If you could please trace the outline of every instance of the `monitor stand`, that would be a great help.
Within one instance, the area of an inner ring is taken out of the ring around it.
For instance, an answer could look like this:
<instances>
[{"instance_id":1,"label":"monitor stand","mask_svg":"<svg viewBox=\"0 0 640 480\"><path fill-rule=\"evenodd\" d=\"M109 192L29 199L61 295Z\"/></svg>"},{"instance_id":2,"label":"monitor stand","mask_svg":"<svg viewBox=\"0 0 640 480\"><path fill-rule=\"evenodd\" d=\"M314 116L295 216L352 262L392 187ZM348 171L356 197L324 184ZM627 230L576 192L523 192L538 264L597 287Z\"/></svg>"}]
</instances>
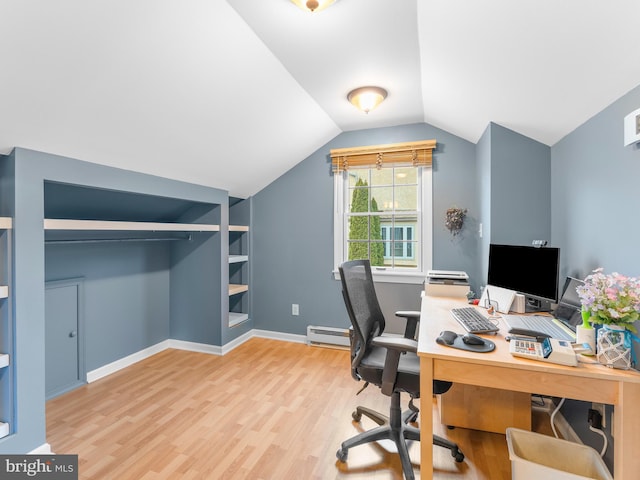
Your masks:
<instances>
[{"instance_id":1,"label":"monitor stand","mask_svg":"<svg viewBox=\"0 0 640 480\"><path fill-rule=\"evenodd\" d=\"M551 302L530 297L525 295L525 312L528 313L545 312L549 312L552 310L551 306Z\"/></svg>"}]
</instances>

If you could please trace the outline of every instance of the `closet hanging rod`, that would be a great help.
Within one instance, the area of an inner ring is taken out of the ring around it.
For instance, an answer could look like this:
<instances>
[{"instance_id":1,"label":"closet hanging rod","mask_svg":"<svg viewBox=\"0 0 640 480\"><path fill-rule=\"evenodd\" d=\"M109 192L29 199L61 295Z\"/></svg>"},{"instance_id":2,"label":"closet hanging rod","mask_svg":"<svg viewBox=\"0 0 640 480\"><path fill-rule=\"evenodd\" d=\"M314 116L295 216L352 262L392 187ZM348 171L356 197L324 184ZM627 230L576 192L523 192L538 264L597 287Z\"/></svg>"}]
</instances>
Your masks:
<instances>
[{"instance_id":1,"label":"closet hanging rod","mask_svg":"<svg viewBox=\"0 0 640 480\"><path fill-rule=\"evenodd\" d=\"M109 243L132 242L166 241L181 241L185 240L190 241L192 240L192 234L182 237L169 237L147 238L116 238L94 239L74 239L52 240L45 240L46 245L68 244L75 243L73 244L90 243Z\"/></svg>"}]
</instances>

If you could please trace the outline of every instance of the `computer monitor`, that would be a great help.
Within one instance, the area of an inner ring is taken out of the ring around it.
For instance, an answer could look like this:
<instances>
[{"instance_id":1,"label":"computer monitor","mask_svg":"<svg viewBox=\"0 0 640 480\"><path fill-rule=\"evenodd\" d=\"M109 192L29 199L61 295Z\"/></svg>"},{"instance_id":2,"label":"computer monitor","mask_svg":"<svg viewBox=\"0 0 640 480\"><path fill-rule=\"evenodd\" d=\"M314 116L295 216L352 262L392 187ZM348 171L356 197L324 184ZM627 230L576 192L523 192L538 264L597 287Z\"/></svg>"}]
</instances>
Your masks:
<instances>
[{"instance_id":1,"label":"computer monitor","mask_svg":"<svg viewBox=\"0 0 640 480\"><path fill-rule=\"evenodd\" d=\"M526 311L547 311L551 309L551 303L556 303L558 296L559 248L510 245L490 244L487 284L496 286L515 291L525 296Z\"/></svg>"}]
</instances>

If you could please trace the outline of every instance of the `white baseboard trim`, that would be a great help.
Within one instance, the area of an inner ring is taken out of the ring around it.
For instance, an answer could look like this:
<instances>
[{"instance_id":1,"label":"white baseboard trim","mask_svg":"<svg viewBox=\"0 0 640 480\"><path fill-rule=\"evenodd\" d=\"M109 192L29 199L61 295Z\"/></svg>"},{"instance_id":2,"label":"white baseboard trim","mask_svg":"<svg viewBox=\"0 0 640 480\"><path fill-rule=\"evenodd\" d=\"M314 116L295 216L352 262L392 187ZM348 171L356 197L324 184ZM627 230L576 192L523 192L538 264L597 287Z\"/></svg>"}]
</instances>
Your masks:
<instances>
[{"instance_id":1,"label":"white baseboard trim","mask_svg":"<svg viewBox=\"0 0 640 480\"><path fill-rule=\"evenodd\" d=\"M46 443L29 452L28 453L28 454L39 455L46 455L53 454L50 444Z\"/></svg>"},{"instance_id":2,"label":"white baseboard trim","mask_svg":"<svg viewBox=\"0 0 640 480\"><path fill-rule=\"evenodd\" d=\"M554 416L554 424L556 428L556 432L564 439L579 444L584 444L584 443L562 414L560 411ZM543 398L544 406L534 405L533 409L547 413L550 416L557 406L548 398Z\"/></svg>"},{"instance_id":3,"label":"white baseboard trim","mask_svg":"<svg viewBox=\"0 0 640 480\"><path fill-rule=\"evenodd\" d=\"M251 332L253 337L279 340L292 342L295 343L307 343L306 339L306 335L293 334L289 334L280 332L265 330L253 329Z\"/></svg>"},{"instance_id":4,"label":"white baseboard trim","mask_svg":"<svg viewBox=\"0 0 640 480\"><path fill-rule=\"evenodd\" d=\"M135 353L127 356L103 366L89 372L87 372L87 382L91 383L99 379L116 372L158 353L168 348L169 340L164 341Z\"/></svg>"},{"instance_id":5,"label":"white baseboard trim","mask_svg":"<svg viewBox=\"0 0 640 480\"><path fill-rule=\"evenodd\" d=\"M147 358L169 348L211 354L220 356L228 353L253 337L272 339L297 343L306 343L306 336L265 330L252 329L244 334L222 346L223 347L207 344L171 339L166 340L157 344L93 370L87 373L87 383L91 383Z\"/></svg>"},{"instance_id":6,"label":"white baseboard trim","mask_svg":"<svg viewBox=\"0 0 640 480\"><path fill-rule=\"evenodd\" d=\"M222 351L223 347L207 344L179 340L169 339L168 342L168 348L211 354L219 356L223 354Z\"/></svg>"},{"instance_id":7,"label":"white baseboard trim","mask_svg":"<svg viewBox=\"0 0 640 480\"><path fill-rule=\"evenodd\" d=\"M230 342L227 343L221 347L221 355L225 355L244 343L250 339L254 337L253 330L249 330L251 331L246 332Z\"/></svg>"}]
</instances>

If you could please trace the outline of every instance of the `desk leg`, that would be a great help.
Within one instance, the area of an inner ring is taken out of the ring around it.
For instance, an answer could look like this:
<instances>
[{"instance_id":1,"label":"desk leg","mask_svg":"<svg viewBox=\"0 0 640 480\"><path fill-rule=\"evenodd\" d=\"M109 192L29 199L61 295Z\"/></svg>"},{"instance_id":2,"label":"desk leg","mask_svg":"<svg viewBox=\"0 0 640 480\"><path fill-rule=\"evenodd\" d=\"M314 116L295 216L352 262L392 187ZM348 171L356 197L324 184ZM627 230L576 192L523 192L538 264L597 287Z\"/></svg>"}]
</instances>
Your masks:
<instances>
[{"instance_id":1,"label":"desk leg","mask_svg":"<svg viewBox=\"0 0 640 480\"><path fill-rule=\"evenodd\" d=\"M614 408L614 476L616 480L625 480L637 479L640 471L640 457L637 453L638 446L640 446L640 415L636 412L640 405L640 384L620 382L620 386L618 403Z\"/></svg>"},{"instance_id":2,"label":"desk leg","mask_svg":"<svg viewBox=\"0 0 640 480\"><path fill-rule=\"evenodd\" d=\"M432 358L420 357L420 427L421 435L420 450L421 454L420 465L421 479L426 480L431 480L433 477L433 446L431 441L434 429L433 420L433 363Z\"/></svg>"}]
</instances>

